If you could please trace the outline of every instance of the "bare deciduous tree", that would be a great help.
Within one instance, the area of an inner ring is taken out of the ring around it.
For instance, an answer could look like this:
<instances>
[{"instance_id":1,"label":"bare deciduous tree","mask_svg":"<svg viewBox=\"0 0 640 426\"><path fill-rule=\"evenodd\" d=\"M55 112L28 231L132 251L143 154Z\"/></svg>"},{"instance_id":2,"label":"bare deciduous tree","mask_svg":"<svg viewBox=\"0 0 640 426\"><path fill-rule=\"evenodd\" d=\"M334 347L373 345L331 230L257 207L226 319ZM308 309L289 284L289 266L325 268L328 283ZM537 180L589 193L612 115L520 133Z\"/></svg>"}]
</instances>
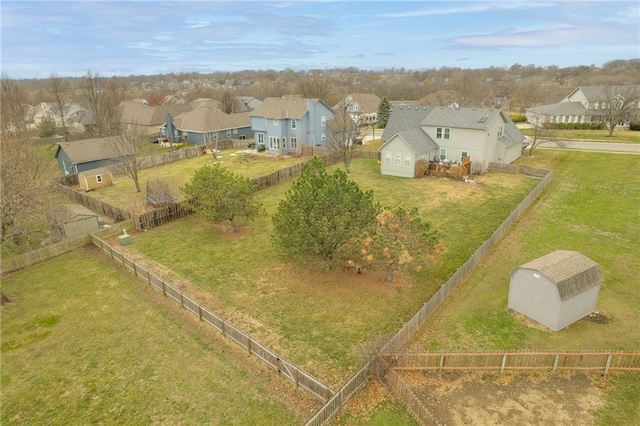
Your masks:
<instances>
[{"instance_id":1,"label":"bare deciduous tree","mask_svg":"<svg viewBox=\"0 0 640 426\"><path fill-rule=\"evenodd\" d=\"M55 74L52 74L47 82L48 90L51 96L53 96L55 102L58 108L58 113L60 117L63 131L63 135L65 142L68 142L68 133L66 127L64 112L64 106L69 100L71 93L71 87L69 81Z\"/></svg>"},{"instance_id":2,"label":"bare deciduous tree","mask_svg":"<svg viewBox=\"0 0 640 426\"><path fill-rule=\"evenodd\" d=\"M96 125L96 136L102 136L108 134L107 130L111 127L110 122L108 97L106 79L100 76L98 72L94 72L88 71L86 76L80 80L80 88L81 94L88 108L92 112Z\"/></svg>"},{"instance_id":3,"label":"bare deciduous tree","mask_svg":"<svg viewBox=\"0 0 640 426\"><path fill-rule=\"evenodd\" d=\"M222 107L222 111L226 113L226 114L230 114L239 112L240 108L239 102L237 98L234 90L228 88L224 89L221 95L220 102Z\"/></svg>"},{"instance_id":4,"label":"bare deciduous tree","mask_svg":"<svg viewBox=\"0 0 640 426\"><path fill-rule=\"evenodd\" d=\"M358 132L357 126L351 117L347 110L347 105L335 110L334 118L329 123L331 134L327 147L329 152L333 155L339 157L345 168L345 173L350 174L350 166L354 152L357 148L356 139Z\"/></svg>"},{"instance_id":5,"label":"bare deciduous tree","mask_svg":"<svg viewBox=\"0 0 640 426\"><path fill-rule=\"evenodd\" d=\"M12 133L26 133L26 106L28 102L28 97L25 89L14 80L10 79L7 75L3 74L1 81L0 115L2 130L3 134Z\"/></svg>"},{"instance_id":6,"label":"bare deciduous tree","mask_svg":"<svg viewBox=\"0 0 640 426\"><path fill-rule=\"evenodd\" d=\"M139 181L139 173L142 168L143 158L151 153L151 144L143 127L134 124L124 128L119 135L111 138L105 145L106 154L116 162L118 170L127 177L133 180L137 192L141 192Z\"/></svg>"},{"instance_id":7,"label":"bare deciduous tree","mask_svg":"<svg viewBox=\"0 0 640 426\"><path fill-rule=\"evenodd\" d=\"M632 117L636 117L640 112L639 104L640 98L640 91L638 91L637 86L625 86L605 85L602 90L600 105L598 110L602 112L602 121L606 124L608 131L608 136L612 137L615 127L620 123L628 122Z\"/></svg>"},{"instance_id":8,"label":"bare deciduous tree","mask_svg":"<svg viewBox=\"0 0 640 426\"><path fill-rule=\"evenodd\" d=\"M316 76L305 78L298 81L296 85L296 92L305 98L315 98L326 101L332 90L332 85L329 80Z\"/></svg>"}]
</instances>

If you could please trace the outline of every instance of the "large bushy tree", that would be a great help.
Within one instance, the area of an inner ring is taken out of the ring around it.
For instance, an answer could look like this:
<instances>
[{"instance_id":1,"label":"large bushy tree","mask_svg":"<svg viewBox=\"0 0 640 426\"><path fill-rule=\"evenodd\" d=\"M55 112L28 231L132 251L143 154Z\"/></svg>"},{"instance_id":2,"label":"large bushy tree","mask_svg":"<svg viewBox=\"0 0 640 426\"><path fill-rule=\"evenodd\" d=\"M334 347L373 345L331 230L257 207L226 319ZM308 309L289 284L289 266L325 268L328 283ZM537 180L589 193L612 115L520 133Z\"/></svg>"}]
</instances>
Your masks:
<instances>
[{"instance_id":1,"label":"large bushy tree","mask_svg":"<svg viewBox=\"0 0 640 426\"><path fill-rule=\"evenodd\" d=\"M386 272L386 282L392 282L394 270L410 268L421 269L438 252L437 239L437 234L428 222L423 221L419 216L416 208L409 209L401 207L397 207L393 209L385 209L377 215L372 233L364 238L359 245L354 247L355 251L351 262L363 267L383 268Z\"/></svg>"},{"instance_id":2,"label":"large bushy tree","mask_svg":"<svg viewBox=\"0 0 640 426\"><path fill-rule=\"evenodd\" d=\"M305 165L302 174L294 182L279 205L276 213L272 219L274 227L272 237L273 244L277 252L285 258L302 263L321 262L323 267L330 268L343 258L344 251L350 244L368 234L380 209L378 204L374 202L372 191L364 191L353 181L349 180L345 172L337 170L330 174L326 170L322 161L316 157Z\"/></svg>"},{"instance_id":3,"label":"large bushy tree","mask_svg":"<svg viewBox=\"0 0 640 426\"><path fill-rule=\"evenodd\" d=\"M224 168L219 164L206 165L195 171L194 176L182 189L188 198L188 205L196 211L205 220L215 223L228 223L232 228L234 232L238 232L239 228L257 216L262 210L261 204L253 197L258 188L247 178L236 174Z\"/></svg>"}]
</instances>

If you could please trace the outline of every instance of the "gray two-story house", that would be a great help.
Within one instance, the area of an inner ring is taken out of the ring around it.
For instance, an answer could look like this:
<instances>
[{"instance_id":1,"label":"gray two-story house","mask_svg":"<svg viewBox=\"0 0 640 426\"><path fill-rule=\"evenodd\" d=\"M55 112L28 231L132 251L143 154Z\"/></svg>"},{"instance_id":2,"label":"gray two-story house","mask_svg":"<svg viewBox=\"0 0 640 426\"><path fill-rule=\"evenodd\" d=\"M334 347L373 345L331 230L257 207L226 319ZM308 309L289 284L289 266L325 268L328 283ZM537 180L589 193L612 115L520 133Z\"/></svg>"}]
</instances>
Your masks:
<instances>
[{"instance_id":1,"label":"gray two-story house","mask_svg":"<svg viewBox=\"0 0 640 426\"><path fill-rule=\"evenodd\" d=\"M302 98L298 96L287 95L279 98L267 98L250 113L251 119L251 127L254 133L256 146L260 149L264 148L267 152L285 154L300 153L304 147L326 146L330 138L330 131L327 122L334 117L333 110L319 99Z\"/></svg>"},{"instance_id":2,"label":"gray two-story house","mask_svg":"<svg viewBox=\"0 0 640 426\"><path fill-rule=\"evenodd\" d=\"M490 162L508 164L520 157L525 138L507 114L497 109L474 108L409 106L394 108L382 137L383 144L379 149L381 153L380 174L415 178L417 161L424 160L446 164L458 164L468 157L477 171L486 171Z\"/></svg>"}]
</instances>

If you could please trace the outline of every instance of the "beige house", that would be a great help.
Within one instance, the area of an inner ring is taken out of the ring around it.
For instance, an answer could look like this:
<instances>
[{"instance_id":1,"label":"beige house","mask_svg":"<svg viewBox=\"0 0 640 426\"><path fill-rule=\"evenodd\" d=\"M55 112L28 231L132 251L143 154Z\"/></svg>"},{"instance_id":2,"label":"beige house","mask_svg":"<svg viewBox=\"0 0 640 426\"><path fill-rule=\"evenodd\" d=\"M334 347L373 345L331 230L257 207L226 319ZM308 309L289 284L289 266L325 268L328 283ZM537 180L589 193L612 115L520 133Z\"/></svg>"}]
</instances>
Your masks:
<instances>
[{"instance_id":1,"label":"beige house","mask_svg":"<svg viewBox=\"0 0 640 426\"><path fill-rule=\"evenodd\" d=\"M444 107L403 106L394 108L382 137L383 143L379 150L381 154L380 174L404 177L416 177L416 164L420 160L457 166L470 157L472 171L479 173L486 171L491 162L509 164L521 156L525 136L519 130L507 114L498 109Z\"/></svg>"},{"instance_id":2,"label":"beige house","mask_svg":"<svg viewBox=\"0 0 640 426\"><path fill-rule=\"evenodd\" d=\"M348 95L345 99L334 107L334 110L338 110L346 107L347 112L358 126L372 125L376 123L377 119L378 110L381 100L376 94L357 93L353 93Z\"/></svg>"},{"instance_id":3,"label":"beige house","mask_svg":"<svg viewBox=\"0 0 640 426\"><path fill-rule=\"evenodd\" d=\"M629 121L637 121L640 117L640 85L630 85L628 86L580 86L575 89L558 103L538 106L526 109L527 122L536 125L548 124L575 123L585 124L602 122L607 110L611 107L611 103L618 104L629 98L633 103L630 109L630 116L617 126L628 126Z\"/></svg>"}]
</instances>

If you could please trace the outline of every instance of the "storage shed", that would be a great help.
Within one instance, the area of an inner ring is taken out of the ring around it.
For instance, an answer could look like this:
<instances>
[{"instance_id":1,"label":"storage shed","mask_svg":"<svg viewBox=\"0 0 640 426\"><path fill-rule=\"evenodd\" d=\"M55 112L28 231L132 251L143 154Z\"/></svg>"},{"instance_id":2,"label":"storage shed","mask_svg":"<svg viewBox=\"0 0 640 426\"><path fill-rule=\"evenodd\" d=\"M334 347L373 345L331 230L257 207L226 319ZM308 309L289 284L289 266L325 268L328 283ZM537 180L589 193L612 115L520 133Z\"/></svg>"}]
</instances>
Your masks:
<instances>
[{"instance_id":1,"label":"storage shed","mask_svg":"<svg viewBox=\"0 0 640 426\"><path fill-rule=\"evenodd\" d=\"M78 173L78 177L79 185L86 191L88 191L102 187L112 185L114 181L112 172L109 169L103 168L87 170Z\"/></svg>"},{"instance_id":2,"label":"storage shed","mask_svg":"<svg viewBox=\"0 0 640 426\"><path fill-rule=\"evenodd\" d=\"M57 206L49 211L47 215L52 228L52 232L54 236L61 239L78 237L84 235L98 231L100 228L97 214L81 205L69 204L66 204Z\"/></svg>"},{"instance_id":3,"label":"storage shed","mask_svg":"<svg viewBox=\"0 0 640 426\"><path fill-rule=\"evenodd\" d=\"M599 266L594 262L579 252L559 250L519 266L511 275L508 302L509 308L513 309L542 324L554 331L558 331L595 311L600 287L603 280Z\"/></svg>"}]
</instances>

